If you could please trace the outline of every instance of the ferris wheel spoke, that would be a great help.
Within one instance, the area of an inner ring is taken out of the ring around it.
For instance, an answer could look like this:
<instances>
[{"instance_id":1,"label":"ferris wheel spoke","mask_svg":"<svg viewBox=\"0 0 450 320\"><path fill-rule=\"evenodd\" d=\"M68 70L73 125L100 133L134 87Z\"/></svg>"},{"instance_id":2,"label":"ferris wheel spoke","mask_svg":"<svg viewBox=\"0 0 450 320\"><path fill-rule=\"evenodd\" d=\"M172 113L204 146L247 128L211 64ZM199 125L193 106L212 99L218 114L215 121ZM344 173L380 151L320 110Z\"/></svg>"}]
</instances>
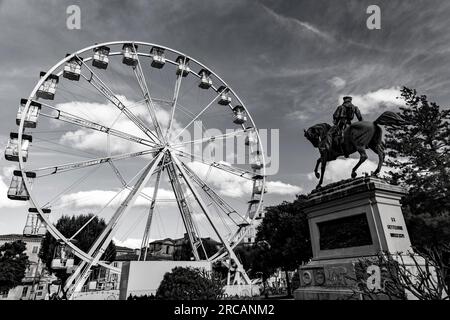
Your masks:
<instances>
[{"instance_id":1,"label":"ferris wheel spoke","mask_svg":"<svg viewBox=\"0 0 450 320\"><path fill-rule=\"evenodd\" d=\"M129 184L124 178L120 172L115 165L113 161L108 161L121 183L123 188L130 190L132 190L133 187L129 185ZM147 200L151 203L154 199L149 195L142 191L141 191L139 195L143 198ZM169 163L163 163L165 164L159 166L155 171L156 174L160 173L164 168L172 162L171 160Z\"/></svg>"},{"instance_id":2,"label":"ferris wheel spoke","mask_svg":"<svg viewBox=\"0 0 450 320\"><path fill-rule=\"evenodd\" d=\"M46 176L78 169L82 169L84 168L102 164L114 160L121 160L138 157L156 152L160 149L156 148L138 152L128 153L112 156L103 157L99 158L82 161L63 164L59 165L38 168L31 170L34 172L45 172L42 174L37 176L38 178Z\"/></svg>"},{"instance_id":3,"label":"ferris wheel spoke","mask_svg":"<svg viewBox=\"0 0 450 320\"><path fill-rule=\"evenodd\" d=\"M125 132L102 125L86 119L61 110L54 106L45 103L39 102L44 106L57 112L55 114L51 114L41 113L42 116L53 119L76 125L85 128L101 132L137 143L152 147L158 145L153 141L152 141L135 136Z\"/></svg>"},{"instance_id":4,"label":"ferris wheel spoke","mask_svg":"<svg viewBox=\"0 0 450 320\"><path fill-rule=\"evenodd\" d=\"M82 63L86 68L89 72L89 78L83 73L80 75L97 90L101 94L108 100L116 107L127 116L130 121L131 121L143 132L155 143L161 143L155 135L140 118L135 115L131 110L122 103L114 93L101 79L83 60L84 59L79 58Z\"/></svg>"},{"instance_id":5,"label":"ferris wheel spoke","mask_svg":"<svg viewBox=\"0 0 450 320\"><path fill-rule=\"evenodd\" d=\"M139 254L138 261L142 260L141 259L142 251L145 250L143 257L143 260L146 261L149 242L150 230L152 222L154 210L160 183L160 180L162 172L162 168L158 171L154 187L153 198L151 202L143 236ZM166 159L163 159L163 164L161 165L164 165L164 160Z\"/></svg>"},{"instance_id":6,"label":"ferris wheel spoke","mask_svg":"<svg viewBox=\"0 0 450 320\"><path fill-rule=\"evenodd\" d=\"M229 238L229 242L232 247L235 248L235 247L240 241L249 231L248 227L247 226L243 226L239 228L238 228L233 235ZM211 258L214 261L222 260L226 258L228 253L224 250L220 251L220 250L214 254Z\"/></svg>"},{"instance_id":7,"label":"ferris wheel spoke","mask_svg":"<svg viewBox=\"0 0 450 320\"><path fill-rule=\"evenodd\" d=\"M127 108L131 110L132 109L137 107L142 104L146 102L148 98L144 98L144 99L137 101L127 106Z\"/></svg>"},{"instance_id":8,"label":"ferris wheel spoke","mask_svg":"<svg viewBox=\"0 0 450 320\"><path fill-rule=\"evenodd\" d=\"M172 149L173 152L178 154L183 157L188 159L197 161L202 163L208 166L219 169L226 172L240 177L248 180L252 180L257 175L255 172L249 171L233 166L229 164L220 163L215 161L205 161L202 157L192 154L188 152L176 149Z\"/></svg>"},{"instance_id":9,"label":"ferris wheel spoke","mask_svg":"<svg viewBox=\"0 0 450 320\"><path fill-rule=\"evenodd\" d=\"M190 108L185 108L181 103L177 102L177 109L186 116L190 118L196 117L195 116L195 114L188 109ZM172 101L166 99L154 98L152 100L163 104L172 104ZM206 130L205 125L204 127L203 122L200 126L199 124L194 122L194 125L197 126L198 129L202 130Z\"/></svg>"},{"instance_id":10,"label":"ferris wheel spoke","mask_svg":"<svg viewBox=\"0 0 450 320\"><path fill-rule=\"evenodd\" d=\"M235 130L235 131L219 135L206 137L204 138L177 143L172 145L174 147L190 144L201 144L207 142L212 142L218 140L224 140L242 135L248 132L248 131L249 130L246 129L242 130Z\"/></svg>"},{"instance_id":11,"label":"ferris wheel spoke","mask_svg":"<svg viewBox=\"0 0 450 320\"><path fill-rule=\"evenodd\" d=\"M192 123L200 117L217 99L219 96L220 98L220 92L216 97L209 102L196 116L178 133L176 135L172 140L174 141L177 138L188 128L192 125Z\"/></svg>"},{"instance_id":12,"label":"ferris wheel spoke","mask_svg":"<svg viewBox=\"0 0 450 320\"><path fill-rule=\"evenodd\" d=\"M165 140L167 140L169 132L170 132L173 122L176 108L178 100L180 88L181 88L181 84L183 76L183 72L179 72L181 73L177 76L177 78L174 89L172 104L171 116L169 122L167 130L165 136ZM185 64L186 60L185 56L183 59L183 64Z\"/></svg>"},{"instance_id":13,"label":"ferris wheel spoke","mask_svg":"<svg viewBox=\"0 0 450 320\"><path fill-rule=\"evenodd\" d=\"M230 205L221 197L204 181L192 170L184 163L180 162L183 167L188 175L204 192L215 205L221 209L223 213L227 215L233 222L236 226L244 225L248 225L249 223L245 217L240 214ZM236 221L233 215L237 215L240 221Z\"/></svg>"},{"instance_id":14,"label":"ferris wheel spoke","mask_svg":"<svg viewBox=\"0 0 450 320\"><path fill-rule=\"evenodd\" d=\"M137 64L133 69L133 71L137 80L142 93L146 103L147 108L151 118L159 140L164 142L164 139L159 122L156 116L156 109L148 88L147 82L139 58L139 54L136 54ZM132 48L135 54L137 50L133 44Z\"/></svg>"},{"instance_id":15,"label":"ferris wheel spoke","mask_svg":"<svg viewBox=\"0 0 450 320\"><path fill-rule=\"evenodd\" d=\"M33 149L37 148L38 149L43 149L43 150L56 152L64 154L69 154L77 157L88 158L96 157L100 157L100 154L89 152L71 147L61 143L53 141L52 139L47 139L40 137L35 139L36 143L33 145ZM54 139L59 140L60 138Z\"/></svg>"},{"instance_id":16,"label":"ferris wheel spoke","mask_svg":"<svg viewBox=\"0 0 450 320\"><path fill-rule=\"evenodd\" d=\"M145 192L141 191L139 195L143 198L147 200L151 203L153 200L153 198ZM171 161L169 161L169 162L159 166L155 171L155 173L159 173L161 171L170 164L173 162ZM133 189L132 188L123 178L119 178L121 182L123 187L129 190ZM161 199L160 201L171 201L173 200L167 199ZM113 164L112 160L110 163Z\"/></svg>"},{"instance_id":17,"label":"ferris wheel spoke","mask_svg":"<svg viewBox=\"0 0 450 320\"><path fill-rule=\"evenodd\" d=\"M112 169L115 174L119 180L121 182L122 186L127 186L127 183L125 179L118 169L117 167L112 160L109 160L108 162Z\"/></svg>"},{"instance_id":18,"label":"ferris wheel spoke","mask_svg":"<svg viewBox=\"0 0 450 320\"><path fill-rule=\"evenodd\" d=\"M92 256L92 258L87 265L86 263L82 268L81 265L76 269L73 275L73 279L76 279L74 284L70 287L70 291L79 291L87 279L90 273L91 267L96 265L110 243L115 233L115 231L120 224L121 218L130 208L133 204L148 181L158 166L165 152L161 152L146 168L135 184L133 188L115 212L107 225L90 249L87 255Z\"/></svg>"},{"instance_id":19,"label":"ferris wheel spoke","mask_svg":"<svg viewBox=\"0 0 450 320\"><path fill-rule=\"evenodd\" d=\"M247 284L251 283L250 279L246 273L243 266L240 262L233 250L225 238L221 235L220 231L216 228L215 224L212 220L212 217L209 211L207 206L203 200L200 196L191 179L186 172L178 158L171 153L172 158L175 164L189 188L198 204L205 215L210 225L218 237L220 241L225 247L230 258L236 261L237 269L242 275Z\"/></svg>"}]
</instances>

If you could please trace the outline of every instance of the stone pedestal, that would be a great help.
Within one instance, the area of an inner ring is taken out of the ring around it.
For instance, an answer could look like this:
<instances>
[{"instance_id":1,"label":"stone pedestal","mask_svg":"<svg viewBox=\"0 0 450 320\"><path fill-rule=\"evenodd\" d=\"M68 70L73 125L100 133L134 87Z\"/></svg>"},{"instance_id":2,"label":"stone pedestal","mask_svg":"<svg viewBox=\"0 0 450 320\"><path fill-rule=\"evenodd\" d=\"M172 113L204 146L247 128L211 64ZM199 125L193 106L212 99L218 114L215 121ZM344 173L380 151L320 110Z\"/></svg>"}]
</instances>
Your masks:
<instances>
[{"instance_id":1,"label":"stone pedestal","mask_svg":"<svg viewBox=\"0 0 450 320\"><path fill-rule=\"evenodd\" d=\"M382 179L371 177L361 177L356 179L346 180L331 184L309 195L306 211L308 216L313 255L311 262L299 268L300 281L301 285L294 293L295 299L306 300L324 300L347 299L354 294L355 281L350 279L356 279L355 264L365 258L375 257L380 251L385 251L395 254L402 252L412 251L409 237L400 205L400 200L404 192L402 188L388 184Z\"/></svg>"}]
</instances>

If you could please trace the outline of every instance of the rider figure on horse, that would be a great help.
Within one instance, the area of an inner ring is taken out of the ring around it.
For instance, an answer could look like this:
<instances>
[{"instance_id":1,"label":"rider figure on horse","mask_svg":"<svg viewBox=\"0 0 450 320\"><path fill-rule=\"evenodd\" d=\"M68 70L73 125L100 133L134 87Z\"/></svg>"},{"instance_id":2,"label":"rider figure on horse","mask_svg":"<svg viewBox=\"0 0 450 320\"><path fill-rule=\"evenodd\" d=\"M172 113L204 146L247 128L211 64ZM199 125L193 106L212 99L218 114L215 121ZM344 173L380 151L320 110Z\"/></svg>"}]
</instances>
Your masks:
<instances>
[{"instance_id":1,"label":"rider figure on horse","mask_svg":"<svg viewBox=\"0 0 450 320\"><path fill-rule=\"evenodd\" d=\"M336 137L338 144L341 148L346 158L349 156L346 152L343 146L344 138L344 130L349 126L356 115L358 121L363 121L360 111L358 107L352 104L352 96L343 96L343 104L338 106L333 115L333 122L334 126L330 129L327 135L326 144L327 149L331 148L334 137Z\"/></svg>"}]
</instances>

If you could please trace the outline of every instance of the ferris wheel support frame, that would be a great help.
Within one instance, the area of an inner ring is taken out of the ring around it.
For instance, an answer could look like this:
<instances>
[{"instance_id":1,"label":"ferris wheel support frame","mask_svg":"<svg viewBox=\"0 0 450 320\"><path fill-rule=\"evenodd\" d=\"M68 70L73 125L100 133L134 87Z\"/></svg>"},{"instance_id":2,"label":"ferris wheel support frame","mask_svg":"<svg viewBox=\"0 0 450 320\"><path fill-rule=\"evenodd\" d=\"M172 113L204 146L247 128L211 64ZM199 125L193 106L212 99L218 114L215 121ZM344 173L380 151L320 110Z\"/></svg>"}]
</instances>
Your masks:
<instances>
[{"instance_id":1,"label":"ferris wheel support frame","mask_svg":"<svg viewBox=\"0 0 450 320\"><path fill-rule=\"evenodd\" d=\"M159 153L148 165L141 176L120 206L116 211L107 226L91 248L88 253L90 255L94 258L86 265L80 264L75 271L70 280L76 279L73 285L68 280L66 287L70 296L72 296L72 292L78 292L84 284L88 277L92 266L96 265L111 242L114 235L114 229L118 227L120 224L121 217L129 210L136 200L140 193L155 171L163 157L166 149L162 149Z\"/></svg>"},{"instance_id":2,"label":"ferris wheel support frame","mask_svg":"<svg viewBox=\"0 0 450 320\"><path fill-rule=\"evenodd\" d=\"M246 284L250 284L251 282L242 265L233 250L229 245L225 238L221 235L220 231L216 227L212 220L211 215L209 211L207 206L199 194L196 188L191 181L189 176L184 169L181 163L177 158L172 155L171 151L169 151L173 160L179 171L182 175L190 190L193 194L196 199L202 210L220 241L224 246L230 258L234 260L237 265L237 271L241 273Z\"/></svg>"}]
</instances>

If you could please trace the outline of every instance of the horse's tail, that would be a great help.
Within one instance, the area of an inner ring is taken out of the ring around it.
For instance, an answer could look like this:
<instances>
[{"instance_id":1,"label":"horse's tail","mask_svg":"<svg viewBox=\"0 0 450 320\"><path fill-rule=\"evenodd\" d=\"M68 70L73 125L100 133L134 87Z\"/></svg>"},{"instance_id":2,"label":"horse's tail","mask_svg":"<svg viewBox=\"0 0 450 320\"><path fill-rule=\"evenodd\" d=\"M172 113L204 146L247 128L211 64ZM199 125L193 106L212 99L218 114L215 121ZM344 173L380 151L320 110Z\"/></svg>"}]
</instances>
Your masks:
<instances>
[{"instance_id":1,"label":"horse's tail","mask_svg":"<svg viewBox=\"0 0 450 320\"><path fill-rule=\"evenodd\" d=\"M374 122L375 124L382 125L400 125L405 123L405 121L401 116L394 112L390 111L384 111Z\"/></svg>"}]
</instances>

